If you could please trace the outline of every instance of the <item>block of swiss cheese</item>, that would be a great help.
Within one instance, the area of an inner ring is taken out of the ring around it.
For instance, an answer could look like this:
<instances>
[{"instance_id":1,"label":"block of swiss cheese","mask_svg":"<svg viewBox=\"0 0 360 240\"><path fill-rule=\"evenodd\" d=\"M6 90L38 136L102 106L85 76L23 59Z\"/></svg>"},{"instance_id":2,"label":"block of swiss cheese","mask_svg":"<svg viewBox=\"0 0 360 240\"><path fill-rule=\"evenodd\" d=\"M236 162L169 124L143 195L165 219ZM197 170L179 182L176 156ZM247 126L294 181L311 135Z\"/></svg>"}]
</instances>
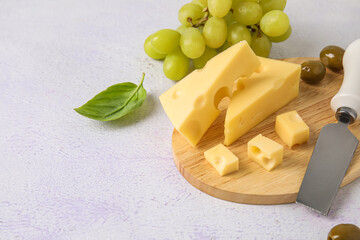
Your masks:
<instances>
[{"instance_id":1,"label":"block of swiss cheese","mask_svg":"<svg viewBox=\"0 0 360 240\"><path fill-rule=\"evenodd\" d=\"M192 146L195 146L219 114L218 105L221 100L225 97L231 97L234 81L240 77L250 76L259 66L260 62L245 40L234 45L210 60L203 69L195 70L164 93L159 98L164 110L176 129L183 135Z\"/></svg>"},{"instance_id":2,"label":"block of swiss cheese","mask_svg":"<svg viewBox=\"0 0 360 240\"><path fill-rule=\"evenodd\" d=\"M224 144L229 145L242 136L259 123L276 111L298 96L299 90L299 82L301 69L300 65L283 61L259 57L261 65L251 77L239 79L237 83L237 90L231 100L226 113L224 133L225 137Z\"/></svg>"}]
</instances>

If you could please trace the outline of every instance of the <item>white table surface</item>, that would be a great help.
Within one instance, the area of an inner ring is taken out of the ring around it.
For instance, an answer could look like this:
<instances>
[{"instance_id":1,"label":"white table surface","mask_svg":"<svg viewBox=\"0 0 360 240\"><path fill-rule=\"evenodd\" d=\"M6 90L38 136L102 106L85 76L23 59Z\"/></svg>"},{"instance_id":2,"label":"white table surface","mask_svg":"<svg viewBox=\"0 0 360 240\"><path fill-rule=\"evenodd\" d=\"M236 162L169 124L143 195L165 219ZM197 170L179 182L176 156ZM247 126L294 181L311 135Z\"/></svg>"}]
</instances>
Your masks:
<instances>
[{"instance_id":1,"label":"white table surface","mask_svg":"<svg viewBox=\"0 0 360 240\"><path fill-rule=\"evenodd\" d=\"M330 228L336 224L346 222L360 225L360 179L354 182L339 191L329 216L324 217L296 204L268 206L243 205L216 199L191 186L181 175L175 166L172 157L171 142L172 126L158 102L158 96L175 83L163 77L161 62L150 59L143 51L143 42L148 35L159 29L178 27L177 10L187 1L147 0L130 1L120 0L60 0L56 1L38 0L2 0L0 10L0 239L234 239L325 239ZM302 56L317 56L324 45L336 44L345 47L356 38L360 38L360 4L359 0L289 1L286 10L290 18L294 33L286 43L274 44L270 57L279 58ZM139 83L142 71L146 73L144 85L148 92L148 98L142 107L120 120L106 123L94 121L81 116L72 110L112 84L127 81Z\"/></svg>"}]
</instances>

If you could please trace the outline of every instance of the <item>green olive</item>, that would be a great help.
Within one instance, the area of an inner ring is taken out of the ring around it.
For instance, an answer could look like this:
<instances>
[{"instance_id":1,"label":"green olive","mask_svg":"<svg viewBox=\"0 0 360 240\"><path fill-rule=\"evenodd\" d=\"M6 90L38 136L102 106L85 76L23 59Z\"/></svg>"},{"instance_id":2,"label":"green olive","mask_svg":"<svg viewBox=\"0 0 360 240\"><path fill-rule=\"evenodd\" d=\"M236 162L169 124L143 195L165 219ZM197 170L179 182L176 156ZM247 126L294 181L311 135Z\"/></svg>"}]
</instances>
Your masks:
<instances>
[{"instance_id":1,"label":"green olive","mask_svg":"<svg viewBox=\"0 0 360 240\"><path fill-rule=\"evenodd\" d=\"M314 84L320 82L324 77L326 73L326 68L322 62L314 60L308 60L310 61L306 61L301 64L301 79L307 83Z\"/></svg>"},{"instance_id":2,"label":"green olive","mask_svg":"<svg viewBox=\"0 0 360 240\"><path fill-rule=\"evenodd\" d=\"M339 224L332 228L328 234L328 240L360 240L360 230L356 225L350 224Z\"/></svg>"},{"instance_id":3,"label":"green olive","mask_svg":"<svg viewBox=\"0 0 360 240\"><path fill-rule=\"evenodd\" d=\"M320 59L323 64L327 67L334 71L339 71L343 69L343 63L342 65L343 56L345 51L343 48L336 46L326 46L328 47L323 48L320 54Z\"/></svg>"}]
</instances>

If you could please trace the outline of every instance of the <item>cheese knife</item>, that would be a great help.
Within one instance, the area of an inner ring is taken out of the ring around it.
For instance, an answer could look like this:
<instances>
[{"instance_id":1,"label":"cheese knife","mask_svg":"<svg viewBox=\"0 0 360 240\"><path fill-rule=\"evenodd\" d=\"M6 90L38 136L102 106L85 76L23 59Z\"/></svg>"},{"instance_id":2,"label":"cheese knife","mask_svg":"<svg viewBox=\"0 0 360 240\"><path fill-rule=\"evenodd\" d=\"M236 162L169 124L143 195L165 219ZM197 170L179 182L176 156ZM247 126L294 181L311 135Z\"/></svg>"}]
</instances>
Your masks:
<instances>
[{"instance_id":1,"label":"cheese knife","mask_svg":"<svg viewBox=\"0 0 360 240\"><path fill-rule=\"evenodd\" d=\"M344 79L341 87L337 94L331 99L331 107L334 112L338 122L334 123L328 124L322 128L315 146L297 197L296 202L309 207L314 210L324 215L328 214L329 210L352 159L359 141L351 132L347 127L357 119L360 114L360 38L350 44L347 48L343 57Z\"/></svg>"}]
</instances>

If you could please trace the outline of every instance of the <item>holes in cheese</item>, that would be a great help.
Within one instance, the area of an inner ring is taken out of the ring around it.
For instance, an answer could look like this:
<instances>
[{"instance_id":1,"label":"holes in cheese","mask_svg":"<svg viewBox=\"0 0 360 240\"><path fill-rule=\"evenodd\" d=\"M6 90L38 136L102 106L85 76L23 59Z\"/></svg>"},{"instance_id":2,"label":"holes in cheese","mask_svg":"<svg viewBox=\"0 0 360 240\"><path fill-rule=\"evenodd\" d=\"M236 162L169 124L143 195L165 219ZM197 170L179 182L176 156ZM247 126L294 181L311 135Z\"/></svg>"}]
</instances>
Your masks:
<instances>
[{"instance_id":1,"label":"holes in cheese","mask_svg":"<svg viewBox=\"0 0 360 240\"><path fill-rule=\"evenodd\" d=\"M248 156L249 158L257 163L268 171L270 171L283 162L283 146L270 139L265 137L260 134L254 138L248 142Z\"/></svg>"},{"instance_id":2,"label":"holes in cheese","mask_svg":"<svg viewBox=\"0 0 360 240\"><path fill-rule=\"evenodd\" d=\"M242 91L245 87L245 85L243 81L240 79L244 79L245 78L241 78L239 79L235 82L233 90L234 90L233 94L237 94Z\"/></svg>"},{"instance_id":3,"label":"holes in cheese","mask_svg":"<svg viewBox=\"0 0 360 240\"><path fill-rule=\"evenodd\" d=\"M290 148L295 145L298 144L306 143L308 141L309 137L309 128L296 111L292 111L290 112L284 113L276 117L275 130L276 132L285 144L287 144Z\"/></svg>"},{"instance_id":4,"label":"holes in cheese","mask_svg":"<svg viewBox=\"0 0 360 240\"><path fill-rule=\"evenodd\" d=\"M206 97L204 95L200 95L199 98L198 96L194 103L194 107L195 109L199 109L204 107L206 103Z\"/></svg>"},{"instance_id":5,"label":"holes in cheese","mask_svg":"<svg viewBox=\"0 0 360 240\"><path fill-rule=\"evenodd\" d=\"M173 93L172 97L174 98L172 99L178 99L181 95L181 91L179 90L175 90Z\"/></svg>"},{"instance_id":6,"label":"holes in cheese","mask_svg":"<svg viewBox=\"0 0 360 240\"><path fill-rule=\"evenodd\" d=\"M268 171L272 170L275 166L276 162L276 160L269 158L267 158L263 156L262 159L261 159L264 164L266 169L271 169L269 170Z\"/></svg>"},{"instance_id":7,"label":"holes in cheese","mask_svg":"<svg viewBox=\"0 0 360 240\"><path fill-rule=\"evenodd\" d=\"M298 96L299 91L300 65L287 62L259 57L262 67L258 68L258 73L254 73L251 77L240 79L238 85L243 83L244 87L240 92L234 94L228 107L225 120L225 127L224 131L225 137L224 144L229 145L242 136L259 123L276 111ZM244 124L238 124L240 119L244 120Z\"/></svg>"},{"instance_id":8,"label":"holes in cheese","mask_svg":"<svg viewBox=\"0 0 360 240\"><path fill-rule=\"evenodd\" d=\"M274 159L272 159L268 157L266 157L262 151L258 147L254 146L250 146L250 150L255 157L259 159L263 164L264 165L265 165L267 169L272 169L274 167L275 163Z\"/></svg>"},{"instance_id":9,"label":"holes in cheese","mask_svg":"<svg viewBox=\"0 0 360 240\"><path fill-rule=\"evenodd\" d=\"M210 126L220 113L219 104L224 97L230 97L233 89L234 81L240 77L244 76L248 77L261 65L258 59L245 40L234 45L216 56L209 61L202 70L194 71L187 76L161 95L159 98L163 108L176 129L180 132L191 145L195 146ZM195 123L196 127L188 126Z\"/></svg>"},{"instance_id":10,"label":"holes in cheese","mask_svg":"<svg viewBox=\"0 0 360 240\"><path fill-rule=\"evenodd\" d=\"M229 88L225 87L221 88L216 92L214 99L214 106L218 109L219 109L219 105L221 101L225 98L231 97L230 96L230 92Z\"/></svg>"},{"instance_id":11,"label":"holes in cheese","mask_svg":"<svg viewBox=\"0 0 360 240\"><path fill-rule=\"evenodd\" d=\"M224 109L228 109L227 108L230 103L230 98L228 97L224 97L226 98L223 98L220 102L218 106L218 110L221 111L226 110Z\"/></svg>"},{"instance_id":12,"label":"holes in cheese","mask_svg":"<svg viewBox=\"0 0 360 240\"><path fill-rule=\"evenodd\" d=\"M260 149L259 148L255 146L251 146L250 149L251 151L254 155L258 155L262 153Z\"/></svg>"},{"instance_id":13,"label":"holes in cheese","mask_svg":"<svg viewBox=\"0 0 360 240\"><path fill-rule=\"evenodd\" d=\"M229 150L222 144L219 144L204 152L204 156L207 161L212 165L219 174L221 176L223 176L239 169L239 161L237 157Z\"/></svg>"},{"instance_id":14,"label":"holes in cheese","mask_svg":"<svg viewBox=\"0 0 360 240\"><path fill-rule=\"evenodd\" d=\"M260 65L255 71L255 73L259 73L264 72L267 68L268 67L264 65Z\"/></svg>"},{"instance_id":15,"label":"holes in cheese","mask_svg":"<svg viewBox=\"0 0 360 240\"><path fill-rule=\"evenodd\" d=\"M214 164L218 166L223 165L224 165L224 164L226 160L223 156L219 156L214 159Z\"/></svg>"}]
</instances>

